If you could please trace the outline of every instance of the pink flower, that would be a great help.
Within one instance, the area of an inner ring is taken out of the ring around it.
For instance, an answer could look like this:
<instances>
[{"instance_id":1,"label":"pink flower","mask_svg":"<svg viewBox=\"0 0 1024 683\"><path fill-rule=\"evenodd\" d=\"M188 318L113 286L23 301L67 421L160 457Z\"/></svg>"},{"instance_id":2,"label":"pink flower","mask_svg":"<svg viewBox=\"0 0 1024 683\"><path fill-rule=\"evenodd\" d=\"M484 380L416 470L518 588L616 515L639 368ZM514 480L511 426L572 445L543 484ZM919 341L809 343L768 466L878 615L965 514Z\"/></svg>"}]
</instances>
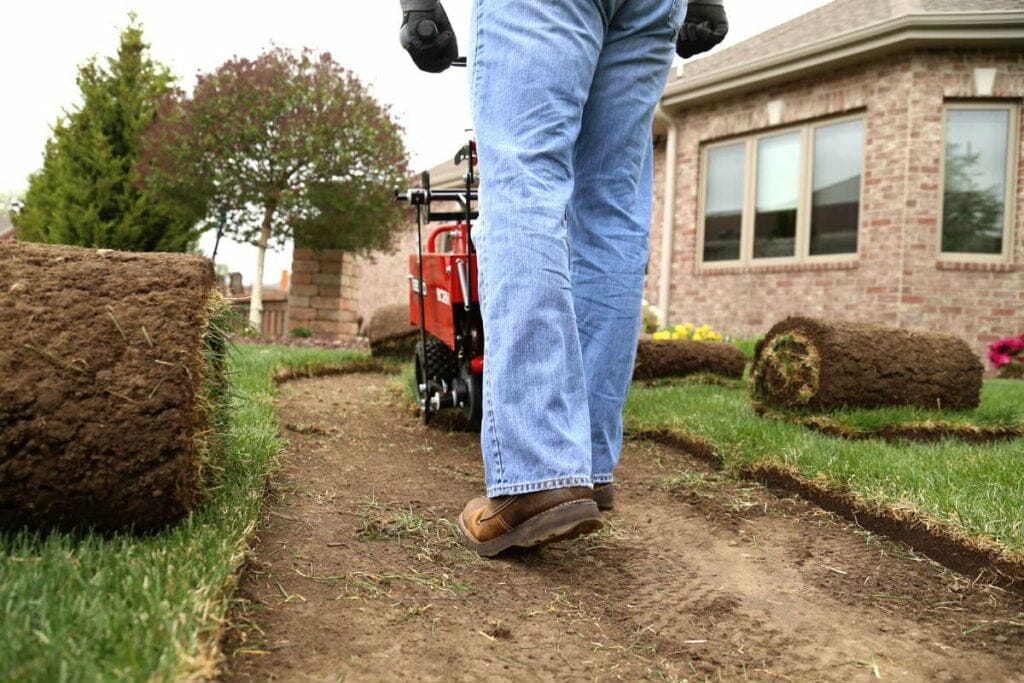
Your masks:
<instances>
[{"instance_id":1,"label":"pink flower","mask_svg":"<svg viewBox=\"0 0 1024 683\"><path fill-rule=\"evenodd\" d=\"M1019 337L1009 337L997 340L990 344L989 349L988 358L995 368L1000 368L1020 358L1024 360L1024 334Z\"/></svg>"},{"instance_id":2,"label":"pink flower","mask_svg":"<svg viewBox=\"0 0 1024 683\"><path fill-rule=\"evenodd\" d=\"M999 353L991 350L988 355L989 360L990 360L995 368L1000 368L1004 365L1010 363L1013 359L1010 355Z\"/></svg>"}]
</instances>

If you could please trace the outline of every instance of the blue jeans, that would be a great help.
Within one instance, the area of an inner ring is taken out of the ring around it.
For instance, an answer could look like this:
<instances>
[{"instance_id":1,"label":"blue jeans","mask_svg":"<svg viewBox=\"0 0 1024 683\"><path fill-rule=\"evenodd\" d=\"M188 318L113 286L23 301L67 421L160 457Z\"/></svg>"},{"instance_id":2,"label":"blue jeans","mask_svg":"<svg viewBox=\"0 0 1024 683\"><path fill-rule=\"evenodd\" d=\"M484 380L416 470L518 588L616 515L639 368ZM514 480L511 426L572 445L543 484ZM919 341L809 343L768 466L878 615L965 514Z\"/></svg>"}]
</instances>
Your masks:
<instances>
[{"instance_id":1,"label":"blue jeans","mask_svg":"<svg viewBox=\"0 0 1024 683\"><path fill-rule=\"evenodd\" d=\"M488 497L610 482L622 446L622 414L635 360L652 201L652 121L674 53L674 40L686 10L686 0L475 0L470 58L472 103L480 166L480 220L474 229L485 343L482 443Z\"/></svg>"}]
</instances>

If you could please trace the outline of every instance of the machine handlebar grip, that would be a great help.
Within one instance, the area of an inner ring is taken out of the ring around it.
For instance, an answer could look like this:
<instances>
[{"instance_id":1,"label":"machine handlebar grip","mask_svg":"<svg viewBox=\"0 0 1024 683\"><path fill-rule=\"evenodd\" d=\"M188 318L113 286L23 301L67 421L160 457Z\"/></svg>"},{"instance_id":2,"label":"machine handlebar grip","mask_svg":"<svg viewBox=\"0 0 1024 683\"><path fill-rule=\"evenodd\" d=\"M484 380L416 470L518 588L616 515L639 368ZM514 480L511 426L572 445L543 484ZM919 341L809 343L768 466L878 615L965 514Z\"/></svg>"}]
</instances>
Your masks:
<instances>
[{"instance_id":1,"label":"machine handlebar grip","mask_svg":"<svg viewBox=\"0 0 1024 683\"><path fill-rule=\"evenodd\" d=\"M426 43L431 43L435 41L439 35L439 31L435 22L428 19L421 19L416 26L416 32L418 37Z\"/></svg>"}]
</instances>

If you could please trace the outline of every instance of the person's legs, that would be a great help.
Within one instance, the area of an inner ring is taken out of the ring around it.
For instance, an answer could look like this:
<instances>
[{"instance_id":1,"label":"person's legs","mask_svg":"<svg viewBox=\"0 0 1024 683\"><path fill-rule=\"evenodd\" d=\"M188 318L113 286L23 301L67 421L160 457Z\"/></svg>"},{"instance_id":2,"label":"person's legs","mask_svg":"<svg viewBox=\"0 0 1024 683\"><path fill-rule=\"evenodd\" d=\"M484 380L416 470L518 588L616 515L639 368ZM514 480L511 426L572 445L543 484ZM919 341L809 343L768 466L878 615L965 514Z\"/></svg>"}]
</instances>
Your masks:
<instances>
[{"instance_id":1,"label":"person's legs","mask_svg":"<svg viewBox=\"0 0 1024 683\"><path fill-rule=\"evenodd\" d=\"M470 55L473 112L481 172L480 219L472 238L478 252L478 276L485 335L484 410L481 439L489 498L569 487L591 487L590 427L581 348L574 316L565 215L573 185L573 153L593 76L602 48L609 0L475 0L473 42Z\"/></svg>"},{"instance_id":2,"label":"person's legs","mask_svg":"<svg viewBox=\"0 0 1024 683\"><path fill-rule=\"evenodd\" d=\"M633 2L626 0L612 16L590 91L574 156L575 188L569 207L569 234L572 288L586 380L592 456L592 479L595 484L610 482L620 455L622 440L622 412L631 379L639 331L644 273L648 255L648 237L652 204L653 156L651 129L654 109L662 94L674 52L674 36L685 14L686 1Z\"/></svg>"}]
</instances>

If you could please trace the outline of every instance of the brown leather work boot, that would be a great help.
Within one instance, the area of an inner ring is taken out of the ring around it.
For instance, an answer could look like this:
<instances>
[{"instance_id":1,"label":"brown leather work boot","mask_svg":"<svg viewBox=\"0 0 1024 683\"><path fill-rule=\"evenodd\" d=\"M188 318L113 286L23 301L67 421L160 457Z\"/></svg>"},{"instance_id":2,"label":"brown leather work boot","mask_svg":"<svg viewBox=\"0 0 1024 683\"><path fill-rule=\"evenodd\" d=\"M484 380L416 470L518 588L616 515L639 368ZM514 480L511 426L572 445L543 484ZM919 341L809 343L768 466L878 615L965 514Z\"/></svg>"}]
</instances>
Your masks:
<instances>
[{"instance_id":1,"label":"brown leather work boot","mask_svg":"<svg viewBox=\"0 0 1024 683\"><path fill-rule=\"evenodd\" d=\"M473 499L468 503L459 517L458 524L464 536L465 545L484 557L492 557L511 547L533 547L594 532L603 526L598 508L593 499L591 489L583 487L571 487L518 495L489 498L484 497Z\"/></svg>"},{"instance_id":2,"label":"brown leather work boot","mask_svg":"<svg viewBox=\"0 0 1024 683\"><path fill-rule=\"evenodd\" d=\"M593 498L599 509L603 511L614 509L614 491L612 483L594 484L593 494Z\"/></svg>"}]
</instances>

